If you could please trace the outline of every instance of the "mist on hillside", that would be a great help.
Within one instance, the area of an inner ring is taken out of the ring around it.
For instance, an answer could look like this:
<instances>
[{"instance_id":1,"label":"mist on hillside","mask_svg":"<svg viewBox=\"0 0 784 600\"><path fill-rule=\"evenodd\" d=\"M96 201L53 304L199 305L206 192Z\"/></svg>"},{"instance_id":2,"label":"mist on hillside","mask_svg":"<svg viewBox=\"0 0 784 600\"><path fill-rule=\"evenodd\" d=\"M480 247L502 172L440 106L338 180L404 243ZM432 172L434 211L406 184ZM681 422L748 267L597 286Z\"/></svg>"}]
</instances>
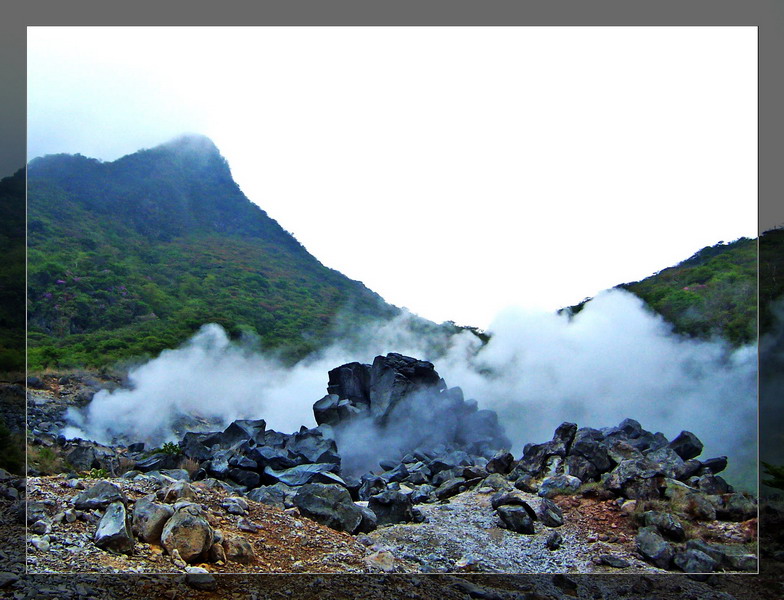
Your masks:
<instances>
[{"instance_id":1,"label":"mist on hillside","mask_svg":"<svg viewBox=\"0 0 784 600\"><path fill-rule=\"evenodd\" d=\"M757 436L756 347L732 348L721 340L703 341L677 336L662 318L648 310L636 296L618 289L600 293L577 316L512 309L500 313L487 330L492 339L485 345L469 330L449 338L443 334L425 335L416 325L419 317L406 313L392 321L365 326L289 368L269 353L262 353L251 338L233 342L219 325L207 324L182 347L162 352L158 357L129 371L127 388L99 392L84 410L71 409L65 435L109 442L114 438L158 444L175 438L171 427L182 414L218 420L225 425L238 418L264 418L270 427L287 433L315 423L311 405L325 395L328 371L349 361L370 363L376 355L395 352L431 361L450 387L458 386L482 408L495 410L511 441L514 455L519 458L526 443L547 441L563 420L597 428L616 425L626 417L637 419L646 430L663 432L670 440L686 429L693 432L706 444L701 458L723 455L731 457L725 478L748 488L756 478Z\"/></svg>"}]
</instances>

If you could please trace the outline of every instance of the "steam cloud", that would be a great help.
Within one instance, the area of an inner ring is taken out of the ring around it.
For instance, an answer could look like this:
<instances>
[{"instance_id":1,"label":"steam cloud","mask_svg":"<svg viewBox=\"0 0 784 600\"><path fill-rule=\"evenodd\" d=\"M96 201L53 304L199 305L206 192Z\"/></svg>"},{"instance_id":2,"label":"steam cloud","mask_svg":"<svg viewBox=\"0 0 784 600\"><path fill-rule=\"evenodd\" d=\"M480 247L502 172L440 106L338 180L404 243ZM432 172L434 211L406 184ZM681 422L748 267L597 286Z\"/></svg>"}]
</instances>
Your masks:
<instances>
[{"instance_id":1,"label":"steam cloud","mask_svg":"<svg viewBox=\"0 0 784 600\"><path fill-rule=\"evenodd\" d=\"M492 338L484 348L475 336L467 331L448 340L415 333L417 316L405 314L393 321L368 327L287 369L273 357L258 353L251 341L232 342L218 325L206 325L183 347L168 351L129 372L130 389L100 391L83 411L71 410L66 437L82 437L106 443L117 437L153 443L176 439L171 429L181 415L191 415L220 420L225 425L238 418L264 418L270 427L287 433L315 423L311 406L326 393L327 371L349 361L371 362L375 355L396 352L432 361L449 386L458 386L481 407L495 410L513 444L512 450L517 458L526 443L547 441L561 421L572 421L581 426L601 427L615 425L628 416L639 421L646 430L660 431L672 440L682 429L694 432L706 444L702 457L729 455L728 481L753 490L756 478L757 428L757 354L755 345L733 350L723 341L696 341L676 335L662 318L650 312L636 296L620 290L609 290L597 296L576 316L511 309L499 315L488 330ZM373 436L364 432L363 446L371 453Z\"/></svg>"}]
</instances>

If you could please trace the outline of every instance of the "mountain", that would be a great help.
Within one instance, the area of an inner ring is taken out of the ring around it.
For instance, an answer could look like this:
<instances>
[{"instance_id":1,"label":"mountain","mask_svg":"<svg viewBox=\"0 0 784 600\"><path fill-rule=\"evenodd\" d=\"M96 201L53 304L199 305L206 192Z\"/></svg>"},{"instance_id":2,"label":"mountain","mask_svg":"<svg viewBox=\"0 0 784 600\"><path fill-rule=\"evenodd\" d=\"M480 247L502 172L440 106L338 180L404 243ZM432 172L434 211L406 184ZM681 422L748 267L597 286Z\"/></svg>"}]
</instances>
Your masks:
<instances>
[{"instance_id":1,"label":"mountain","mask_svg":"<svg viewBox=\"0 0 784 600\"><path fill-rule=\"evenodd\" d=\"M702 249L689 258L672 267L666 268L640 281L620 284L614 287L629 291L644 300L647 306L673 324L676 332L684 335L706 339L717 335L736 345L749 343L757 339L757 293L758 239L741 238L730 243L720 242ZM780 296L784 290L772 277L765 277L766 286L761 293L760 318L761 331L767 331L773 320L769 301ZM770 231L760 237L759 246L766 256L765 268L774 269L781 259L782 232ZM590 299L567 309L573 314L578 313Z\"/></svg>"},{"instance_id":2,"label":"mountain","mask_svg":"<svg viewBox=\"0 0 784 600\"><path fill-rule=\"evenodd\" d=\"M352 322L395 316L399 311L363 285L320 263L290 234L242 193L218 149L207 137L187 135L151 149L142 150L109 163L78 155L52 155L32 160L28 167L28 287L29 369L59 366L99 366L136 356L152 355L181 343L202 324L216 321L234 335L249 331L259 335L264 347L285 348L287 357L296 358L323 344L338 313Z\"/></svg>"}]
</instances>

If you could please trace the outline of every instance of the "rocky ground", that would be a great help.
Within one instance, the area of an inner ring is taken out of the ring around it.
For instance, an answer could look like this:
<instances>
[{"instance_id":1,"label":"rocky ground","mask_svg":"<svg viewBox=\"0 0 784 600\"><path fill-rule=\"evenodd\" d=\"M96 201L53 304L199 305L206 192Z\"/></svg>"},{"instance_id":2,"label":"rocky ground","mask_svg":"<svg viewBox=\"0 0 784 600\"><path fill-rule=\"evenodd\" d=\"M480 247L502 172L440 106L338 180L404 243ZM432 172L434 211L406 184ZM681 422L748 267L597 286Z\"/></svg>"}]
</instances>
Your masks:
<instances>
[{"instance_id":1,"label":"rocky ground","mask_svg":"<svg viewBox=\"0 0 784 600\"><path fill-rule=\"evenodd\" d=\"M28 411L33 452L60 457L79 448L73 457L88 457L83 469L49 476L39 469L25 482L3 475L2 520L8 539L19 539L19 546L0 551L0 591L13 598L95 598L122 595L127 598L230 597L244 598L327 597L489 598L537 600L563 598L674 598L759 600L784 596L778 574L784 558L779 534L768 535L762 563L757 563L757 521L744 499L734 497L708 467L716 463L689 458L690 478L687 496L708 496L722 518L690 519L672 507L683 495L665 499L659 486L656 500L645 496L652 487L636 470L631 478L618 478L618 466L611 466L602 480L568 489L541 487L548 475L564 477L552 460L572 461L573 473L589 467L567 451L558 456L559 431L549 443L534 445L516 462L500 455L464 466L450 465L425 479L398 475L413 464L410 459L386 464L379 477L362 481L371 488L361 499L351 477L338 486L328 472L297 486L265 481L255 489L240 485L230 476L218 477L215 452L188 471L168 464L140 471L126 448L110 448L56 439L66 407L85 405L96 389L121 382L84 375L41 377L28 391ZM181 559L188 546L140 536L140 505L166 512L160 526L176 520L171 516L191 511L210 535L196 558ZM111 511L118 511L127 527L102 547L95 542ZM339 518L312 505L315 498L354 487L349 501L337 494L334 507L345 503ZM765 505L762 518L775 525L784 521L777 505ZM100 482L103 498L89 505L84 500ZM244 464L234 437L234 477ZM400 504L401 497L422 496L416 503ZM699 491L700 480L718 488ZM592 441L582 429L575 439ZM684 571L714 573L685 576ZM658 484L667 478L655 473ZM488 469L488 463L507 466Z\"/></svg>"}]
</instances>

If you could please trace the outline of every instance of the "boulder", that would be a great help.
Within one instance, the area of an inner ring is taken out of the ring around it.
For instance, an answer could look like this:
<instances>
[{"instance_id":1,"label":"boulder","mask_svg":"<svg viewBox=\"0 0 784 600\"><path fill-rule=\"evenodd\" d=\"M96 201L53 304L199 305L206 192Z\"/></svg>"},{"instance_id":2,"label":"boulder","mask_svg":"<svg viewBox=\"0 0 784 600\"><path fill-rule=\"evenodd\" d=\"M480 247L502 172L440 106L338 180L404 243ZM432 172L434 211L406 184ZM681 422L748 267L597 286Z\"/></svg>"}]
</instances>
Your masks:
<instances>
[{"instance_id":1,"label":"boulder","mask_svg":"<svg viewBox=\"0 0 784 600\"><path fill-rule=\"evenodd\" d=\"M256 463L256 468L259 472L263 472L265 468L269 467L274 470L281 470L291 468L297 466L297 462L291 453L287 449L264 445L256 447L247 451L246 456Z\"/></svg>"},{"instance_id":2,"label":"boulder","mask_svg":"<svg viewBox=\"0 0 784 600\"><path fill-rule=\"evenodd\" d=\"M247 498L254 501L276 507L282 510L286 508L286 499L287 495L293 496L293 492L286 493L285 488L290 488L284 484L276 484L269 486L264 486L253 489L247 493Z\"/></svg>"},{"instance_id":3,"label":"boulder","mask_svg":"<svg viewBox=\"0 0 784 600\"><path fill-rule=\"evenodd\" d=\"M248 564L254 562L256 558L252 545L243 537L235 534L225 534L221 543L225 556L227 560L244 564Z\"/></svg>"},{"instance_id":4,"label":"boulder","mask_svg":"<svg viewBox=\"0 0 784 600\"><path fill-rule=\"evenodd\" d=\"M643 521L645 526L654 528L664 537L676 542L682 542L686 540L686 535L682 525L678 519L673 515L669 513L656 511L648 511L643 514Z\"/></svg>"},{"instance_id":5,"label":"boulder","mask_svg":"<svg viewBox=\"0 0 784 600\"><path fill-rule=\"evenodd\" d=\"M674 550L670 543L666 542L654 527L644 527L639 529L637 536L635 538L636 547L645 560L662 569L669 569L674 555Z\"/></svg>"},{"instance_id":6,"label":"boulder","mask_svg":"<svg viewBox=\"0 0 784 600\"><path fill-rule=\"evenodd\" d=\"M715 571L718 566L718 562L713 558L707 554L697 549L687 549L675 554L673 561L676 566L685 573L710 573Z\"/></svg>"},{"instance_id":7,"label":"boulder","mask_svg":"<svg viewBox=\"0 0 784 600\"><path fill-rule=\"evenodd\" d=\"M736 492L722 497L721 505L717 508L716 513L717 518L727 521L734 521L739 522L748 520L757 516L757 503L751 498L742 493Z\"/></svg>"},{"instance_id":8,"label":"boulder","mask_svg":"<svg viewBox=\"0 0 784 600\"><path fill-rule=\"evenodd\" d=\"M539 496L546 498L552 498L558 495L575 493L580 487L582 483L578 478L568 475L555 475L557 476L547 477L542 481L537 492Z\"/></svg>"},{"instance_id":9,"label":"boulder","mask_svg":"<svg viewBox=\"0 0 784 600\"><path fill-rule=\"evenodd\" d=\"M413 512L413 503L410 495L397 491L388 490L370 497L368 501L368 508L376 516L376 521L378 526L412 521L414 517Z\"/></svg>"},{"instance_id":10,"label":"boulder","mask_svg":"<svg viewBox=\"0 0 784 600\"><path fill-rule=\"evenodd\" d=\"M149 496L137 500L134 506L132 521L132 532L143 542L159 544L161 540L161 536L165 523L174 514L174 509L169 505L157 503L153 500L154 496Z\"/></svg>"},{"instance_id":11,"label":"boulder","mask_svg":"<svg viewBox=\"0 0 784 600\"><path fill-rule=\"evenodd\" d=\"M372 496L382 492L386 489L387 485L385 481L382 478L369 473L361 476L360 478L361 484L358 493L359 500L368 500Z\"/></svg>"},{"instance_id":12,"label":"boulder","mask_svg":"<svg viewBox=\"0 0 784 600\"><path fill-rule=\"evenodd\" d=\"M673 449L683 460L687 460L695 458L702 452L703 446L702 442L692 433L687 431L682 431L675 439L670 442L669 447Z\"/></svg>"},{"instance_id":13,"label":"boulder","mask_svg":"<svg viewBox=\"0 0 784 600\"><path fill-rule=\"evenodd\" d=\"M467 481L462 477L452 477L438 486L435 491L435 495L439 500L443 500L459 493L467 488Z\"/></svg>"},{"instance_id":14,"label":"boulder","mask_svg":"<svg viewBox=\"0 0 784 600\"><path fill-rule=\"evenodd\" d=\"M134 542L128 522L128 518L124 502L116 501L109 505L98 523L96 531L94 535L94 542L98 547L112 552L129 554L133 552Z\"/></svg>"},{"instance_id":15,"label":"boulder","mask_svg":"<svg viewBox=\"0 0 784 600\"><path fill-rule=\"evenodd\" d=\"M363 514L359 507L354 504L346 487L335 484L310 483L300 486L292 501L302 514L322 524L337 530L353 533L358 529L363 519Z\"/></svg>"},{"instance_id":16,"label":"boulder","mask_svg":"<svg viewBox=\"0 0 784 600\"><path fill-rule=\"evenodd\" d=\"M540 521L547 527L559 527L563 525L564 521L563 514L559 506L551 500L547 498L543 498L537 511L537 515Z\"/></svg>"},{"instance_id":17,"label":"boulder","mask_svg":"<svg viewBox=\"0 0 784 600\"><path fill-rule=\"evenodd\" d=\"M275 482L280 482L290 486L298 486L310 483L336 483L345 485L341 478L331 472L335 469L335 465L328 463L320 463L318 464L305 464L290 468L277 471L268 466L264 470L264 474L266 478Z\"/></svg>"},{"instance_id":18,"label":"boulder","mask_svg":"<svg viewBox=\"0 0 784 600\"><path fill-rule=\"evenodd\" d=\"M74 507L79 510L104 509L109 505L117 501L127 504L127 499L123 492L115 484L105 481L100 481L74 497L73 503Z\"/></svg>"},{"instance_id":19,"label":"boulder","mask_svg":"<svg viewBox=\"0 0 784 600\"><path fill-rule=\"evenodd\" d=\"M534 521L526 507L518 505L510 505L507 504L498 506L496 511L500 518L502 525L506 528L516 532L530 535L535 533Z\"/></svg>"},{"instance_id":20,"label":"boulder","mask_svg":"<svg viewBox=\"0 0 784 600\"><path fill-rule=\"evenodd\" d=\"M161 536L161 541L163 546L170 555L175 549L186 563L191 563L205 559L213 542L213 530L200 507L195 504L184 502L175 506L175 511L171 518L165 523Z\"/></svg>"},{"instance_id":21,"label":"boulder","mask_svg":"<svg viewBox=\"0 0 784 600\"><path fill-rule=\"evenodd\" d=\"M180 459L179 456L162 452L157 452L136 462L135 469L143 472L158 471L165 469L174 469L178 467Z\"/></svg>"},{"instance_id":22,"label":"boulder","mask_svg":"<svg viewBox=\"0 0 784 600\"><path fill-rule=\"evenodd\" d=\"M728 460L726 456L721 456L723 457L711 458L706 460L701 463L702 468L711 473L715 475L725 470L728 464Z\"/></svg>"},{"instance_id":23,"label":"boulder","mask_svg":"<svg viewBox=\"0 0 784 600\"><path fill-rule=\"evenodd\" d=\"M514 461L514 457L510 452L502 450L496 453L488 462L485 468L488 473L494 473L507 474L511 472Z\"/></svg>"}]
</instances>

